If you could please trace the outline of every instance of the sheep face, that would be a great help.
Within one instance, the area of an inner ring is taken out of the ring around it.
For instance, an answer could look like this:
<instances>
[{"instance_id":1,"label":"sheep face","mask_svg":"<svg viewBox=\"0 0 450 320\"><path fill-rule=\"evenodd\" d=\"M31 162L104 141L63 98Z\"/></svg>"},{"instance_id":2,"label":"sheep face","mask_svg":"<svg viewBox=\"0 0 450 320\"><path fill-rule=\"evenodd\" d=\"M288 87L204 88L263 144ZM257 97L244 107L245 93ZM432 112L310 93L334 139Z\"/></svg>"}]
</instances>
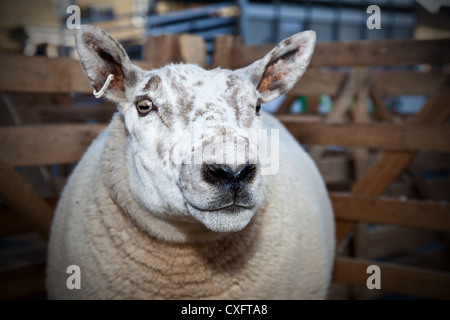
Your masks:
<instances>
[{"instance_id":1,"label":"sheep face","mask_svg":"<svg viewBox=\"0 0 450 320\"><path fill-rule=\"evenodd\" d=\"M263 202L261 171L259 155L259 138L261 123L259 108L261 104L272 100L291 88L303 73L310 59L315 43L315 34L310 31L301 33L283 41L264 57L247 67L233 71L221 69L207 70L188 64L174 64L150 71L142 70L132 64L122 47L105 32L95 27L83 26L77 33L76 40L79 56L86 74L97 91L103 86L109 74L113 74L114 78L107 88L105 97L118 103L127 131L127 141L126 154L131 192L137 201L155 215L164 219L201 223L209 229L218 232L230 232L240 230L246 226Z\"/></svg>"}]
</instances>

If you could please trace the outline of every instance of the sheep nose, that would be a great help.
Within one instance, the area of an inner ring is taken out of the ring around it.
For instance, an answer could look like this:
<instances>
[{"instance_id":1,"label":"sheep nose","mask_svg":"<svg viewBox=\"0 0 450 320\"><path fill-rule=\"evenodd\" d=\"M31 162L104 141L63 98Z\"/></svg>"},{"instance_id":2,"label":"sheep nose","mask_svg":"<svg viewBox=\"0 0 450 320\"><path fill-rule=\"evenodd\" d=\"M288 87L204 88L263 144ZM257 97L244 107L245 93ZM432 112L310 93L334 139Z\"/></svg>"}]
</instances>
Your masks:
<instances>
[{"instance_id":1,"label":"sheep nose","mask_svg":"<svg viewBox=\"0 0 450 320\"><path fill-rule=\"evenodd\" d=\"M205 180L213 184L219 183L224 184L233 191L237 191L243 187L245 182L251 180L255 173L256 165L252 164L246 164L242 166L235 171L226 166L218 164L212 164L208 165L204 165L203 170Z\"/></svg>"}]
</instances>

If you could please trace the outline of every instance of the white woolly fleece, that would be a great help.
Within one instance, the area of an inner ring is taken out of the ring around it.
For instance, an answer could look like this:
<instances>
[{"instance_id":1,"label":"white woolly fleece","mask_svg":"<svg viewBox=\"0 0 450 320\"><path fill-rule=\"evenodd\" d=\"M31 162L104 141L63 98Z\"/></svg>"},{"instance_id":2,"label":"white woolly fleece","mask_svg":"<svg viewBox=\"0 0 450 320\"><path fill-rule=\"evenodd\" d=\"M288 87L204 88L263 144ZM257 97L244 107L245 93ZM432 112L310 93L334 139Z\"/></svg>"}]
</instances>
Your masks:
<instances>
[{"instance_id":1,"label":"white woolly fleece","mask_svg":"<svg viewBox=\"0 0 450 320\"><path fill-rule=\"evenodd\" d=\"M135 200L130 192L125 155L126 131L122 117L117 113L108 128L95 140L73 172L61 197L53 222L48 253L47 282L48 297L59 299L324 299L330 282L334 258L334 219L326 188L315 164L286 129L272 116L262 113L263 128L280 130L280 168L277 175L263 177L264 203L247 226L239 232L221 233L210 231L199 223L166 221L155 217ZM66 285L67 277L66 268L75 264L81 268L81 290L69 290ZM138 227L138 219L146 219L146 223L155 226L150 233Z\"/></svg>"}]
</instances>

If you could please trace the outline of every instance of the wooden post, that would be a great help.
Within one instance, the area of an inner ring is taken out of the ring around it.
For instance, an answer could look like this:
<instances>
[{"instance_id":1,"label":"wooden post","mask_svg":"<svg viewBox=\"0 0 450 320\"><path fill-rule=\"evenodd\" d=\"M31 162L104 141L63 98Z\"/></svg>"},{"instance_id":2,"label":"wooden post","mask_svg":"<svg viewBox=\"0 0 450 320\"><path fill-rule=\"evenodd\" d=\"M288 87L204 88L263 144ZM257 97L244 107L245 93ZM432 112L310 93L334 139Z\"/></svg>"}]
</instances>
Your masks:
<instances>
[{"instance_id":1,"label":"wooden post","mask_svg":"<svg viewBox=\"0 0 450 320\"><path fill-rule=\"evenodd\" d=\"M222 67L220 68L230 68L232 63L233 56L232 52L235 45L238 40L234 36L230 35L219 35L214 40L214 48L212 68Z\"/></svg>"},{"instance_id":2,"label":"wooden post","mask_svg":"<svg viewBox=\"0 0 450 320\"><path fill-rule=\"evenodd\" d=\"M332 123L343 122L345 114L348 110L349 104L351 99L356 92L357 87L356 78L356 74L354 70L352 70L343 84L341 89L338 94L331 110L327 116L325 120L326 123ZM308 151L311 157L317 162L322 155L325 149L325 146L312 146Z\"/></svg>"},{"instance_id":3,"label":"wooden post","mask_svg":"<svg viewBox=\"0 0 450 320\"><path fill-rule=\"evenodd\" d=\"M179 42L179 46L181 61L185 63L191 63L196 64L203 67L206 67L206 52L207 54L206 44L201 36L188 34L181 34L178 40Z\"/></svg>"},{"instance_id":4,"label":"wooden post","mask_svg":"<svg viewBox=\"0 0 450 320\"><path fill-rule=\"evenodd\" d=\"M382 194L399 174L405 169L415 156L415 152L390 151L383 153L382 156L356 184L352 187L351 194L363 196L378 196ZM450 108L446 107L450 97L450 86L448 82L432 96L429 99L426 104L421 110L410 122L414 124L422 123L427 124L436 124L445 121L450 115ZM343 221L336 221L336 234L338 243L342 241L352 229L355 224Z\"/></svg>"},{"instance_id":5,"label":"wooden post","mask_svg":"<svg viewBox=\"0 0 450 320\"><path fill-rule=\"evenodd\" d=\"M48 238L53 213L51 207L41 198L35 192L21 177L12 167L1 158L0 159L0 175L3 179L0 179L0 195L9 206L21 217L30 224L33 229L46 241Z\"/></svg>"}]
</instances>

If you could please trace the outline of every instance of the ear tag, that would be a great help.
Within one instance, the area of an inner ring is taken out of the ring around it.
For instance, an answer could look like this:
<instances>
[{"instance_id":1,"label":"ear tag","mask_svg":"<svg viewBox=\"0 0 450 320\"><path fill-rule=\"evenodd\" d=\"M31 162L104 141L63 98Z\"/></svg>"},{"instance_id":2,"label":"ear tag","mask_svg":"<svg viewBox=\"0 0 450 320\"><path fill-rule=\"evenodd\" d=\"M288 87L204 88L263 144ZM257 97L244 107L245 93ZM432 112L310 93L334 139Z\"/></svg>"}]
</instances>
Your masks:
<instances>
[{"instance_id":1,"label":"ear tag","mask_svg":"<svg viewBox=\"0 0 450 320\"><path fill-rule=\"evenodd\" d=\"M94 94L95 98L99 98L103 96L103 95L106 91L109 86L111 81L114 79L114 75L113 74L109 74L103 86L98 92L94 89L93 92L93 96Z\"/></svg>"}]
</instances>

